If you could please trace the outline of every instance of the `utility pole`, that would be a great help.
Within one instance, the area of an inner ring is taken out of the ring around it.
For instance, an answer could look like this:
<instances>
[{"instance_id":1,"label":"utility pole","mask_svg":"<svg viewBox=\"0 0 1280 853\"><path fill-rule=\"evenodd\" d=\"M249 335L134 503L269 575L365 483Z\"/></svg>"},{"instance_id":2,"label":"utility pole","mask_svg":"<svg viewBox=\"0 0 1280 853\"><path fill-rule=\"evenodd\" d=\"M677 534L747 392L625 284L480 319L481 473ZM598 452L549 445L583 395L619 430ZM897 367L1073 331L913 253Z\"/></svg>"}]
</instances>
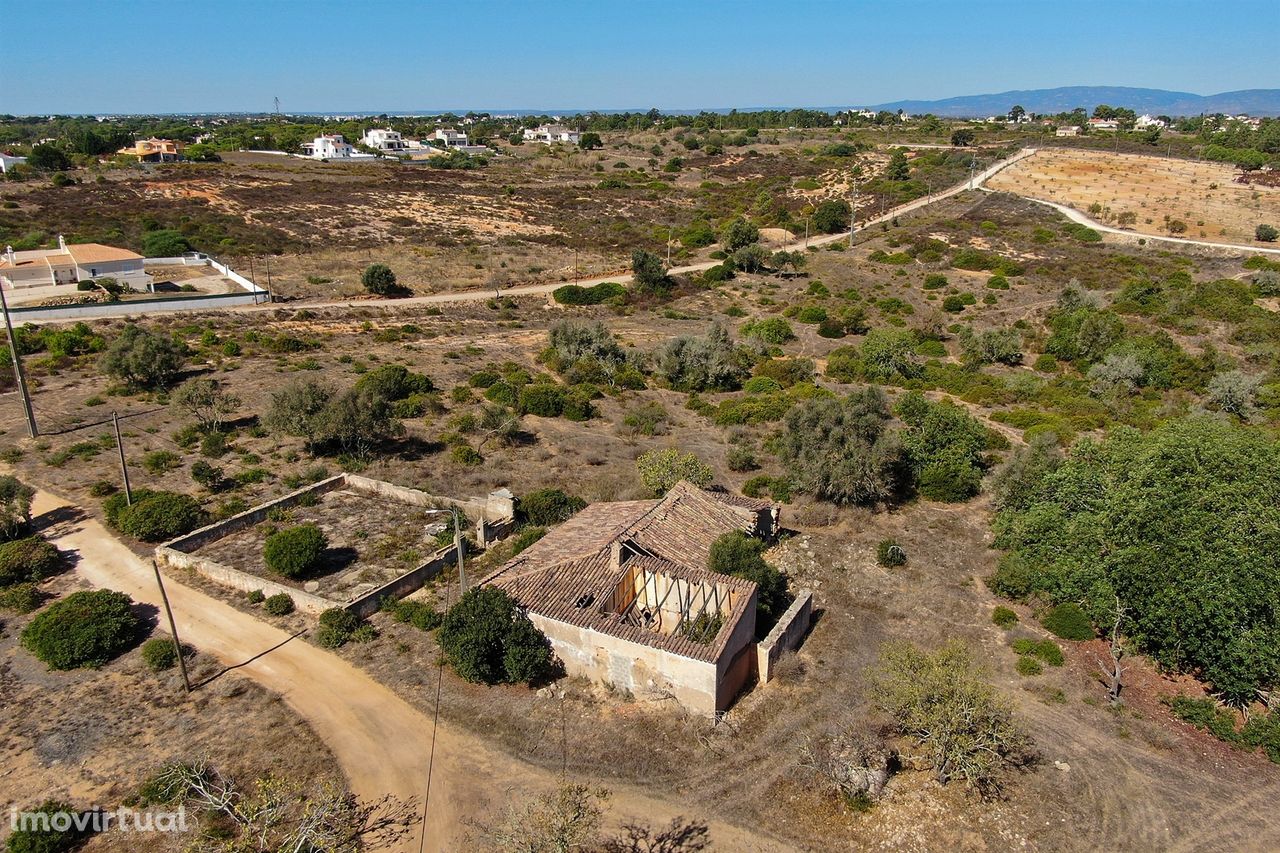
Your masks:
<instances>
[{"instance_id":1,"label":"utility pole","mask_svg":"<svg viewBox=\"0 0 1280 853\"><path fill-rule=\"evenodd\" d=\"M857 193L856 186L851 183L852 189L851 213L850 220L849 243L849 250L852 251L854 246L854 237L857 214Z\"/></svg>"},{"instance_id":2,"label":"utility pole","mask_svg":"<svg viewBox=\"0 0 1280 853\"><path fill-rule=\"evenodd\" d=\"M21 360L16 341L4 291L4 286L0 282L0 308L3 312L14 371L14 377L24 408L30 438L35 438L39 434Z\"/></svg>"},{"instance_id":3,"label":"utility pole","mask_svg":"<svg viewBox=\"0 0 1280 853\"><path fill-rule=\"evenodd\" d=\"M269 255L264 255L264 262L266 266L266 271L268 282L268 301L270 301L272 288L273 290L269 262Z\"/></svg>"},{"instance_id":4,"label":"utility pole","mask_svg":"<svg viewBox=\"0 0 1280 853\"><path fill-rule=\"evenodd\" d=\"M455 537L455 542L457 557L457 564L459 573L460 595L466 592L466 587L464 557L464 545L460 530L460 522L458 509L455 505L452 509Z\"/></svg>"},{"instance_id":5,"label":"utility pole","mask_svg":"<svg viewBox=\"0 0 1280 853\"><path fill-rule=\"evenodd\" d=\"M161 595L163 604L166 611L171 632L186 693L190 694L192 690L183 654L182 645L179 638L172 610L157 563L153 558L152 563L155 576Z\"/></svg>"},{"instance_id":6,"label":"utility pole","mask_svg":"<svg viewBox=\"0 0 1280 853\"><path fill-rule=\"evenodd\" d=\"M132 506L132 501L131 490L125 455L119 426L118 413L113 410L112 417L119 457L122 478L126 499L126 504Z\"/></svg>"},{"instance_id":7,"label":"utility pole","mask_svg":"<svg viewBox=\"0 0 1280 853\"><path fill-rule=\"evenodd\" d=\"M254 266L254 256L250 254L249 258L250 268L251 272L250 279L256 286L256 274Z\"/></svg>"},{"instance_id":8,"label":"utility pole","mask_svg":"<svg viewBox=\"0 0 1280 853\"><path fill-rule=\"evenodd\" d=\"M671 246L673 238L673 228L669 227L669 231L667 243L667 254L666 265L669 270L671 267Z\"/></svg>"}]
</instances>

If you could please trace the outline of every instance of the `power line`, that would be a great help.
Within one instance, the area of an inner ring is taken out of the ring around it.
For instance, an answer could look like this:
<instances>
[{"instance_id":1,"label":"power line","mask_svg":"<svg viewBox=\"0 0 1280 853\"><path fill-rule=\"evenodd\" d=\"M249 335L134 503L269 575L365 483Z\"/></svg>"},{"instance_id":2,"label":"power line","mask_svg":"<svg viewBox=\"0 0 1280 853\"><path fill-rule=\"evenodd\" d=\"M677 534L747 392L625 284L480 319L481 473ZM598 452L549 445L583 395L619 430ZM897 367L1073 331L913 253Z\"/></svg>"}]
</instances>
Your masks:
<instances>
[{"instance_id":1,"label":"power line","mask_svg":"<svg viewBox=\"0 0 1280 853\"><path fill-rule=\"evenodd\" d=\"M419 853L423 853L425 849L425 841L434 763L434 752L437 738L444 665L442 649L441 653L437 655L438 663L435 703L433 711L432 732L429 751L428 771L424 797L423 811L419 847ZM452 585L446 584L445 603L444 611L448 611Z\"/></svg>"}]
</instances>

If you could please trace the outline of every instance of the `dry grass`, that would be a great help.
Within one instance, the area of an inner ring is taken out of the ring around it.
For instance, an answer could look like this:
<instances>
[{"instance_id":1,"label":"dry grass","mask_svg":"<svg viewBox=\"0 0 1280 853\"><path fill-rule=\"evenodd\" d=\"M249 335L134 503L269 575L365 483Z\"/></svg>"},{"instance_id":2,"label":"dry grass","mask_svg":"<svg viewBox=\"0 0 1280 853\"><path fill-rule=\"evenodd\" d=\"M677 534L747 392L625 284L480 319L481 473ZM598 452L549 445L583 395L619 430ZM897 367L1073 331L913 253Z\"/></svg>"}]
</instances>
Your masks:
<instances>
[{"instance_id":1,"label":"dry grass","mask_svg":"<svg viewBox=\"0 0 1280 853\"><path fill-rule=\"evenodd\" d=\"M135 794L139 785L166 762L202 758L245 785L270 773L303 780L342 776L330 752L278 696L233 673L224 674L190 697L185 695L176 669L155 675L146 668L136 647L97 671L51 672L18 645L18 634L30 618L5 615L0 644L0 751L4 768L0 776L0 800L21 807L31 807L49 798L64 799L81 808L96 804L110 811ZM86 851L154 851L174 849L174 840L155 833L126 836L113 832L91 840ZM193 680L204 680L222 670L216 661L197 652L192 667ZM83 586L76 576L67 573L45 584L47 591L63 595Z\"/></svg>"},{"instance_id":2,"label":"dry grass","mask_svg":"<svg viewBox=\"0 0 1280 853\"><path fill-rule=\"evenodd\" d=\"M1167 235L1166 217L1186 223L1185 237L1228 243L1253 243L1255 227L1261 223L1280 223L1280 188L1235 183L1239 172L1227 164L1083 150L1045 149L1005 170L988 182L992 188L1065 204L1086 213L1094 203L1103 208L1098 217L1110 223L1126 211L1137 216L1132 228L1139 233Z\"/></svg>"}]
</instances>

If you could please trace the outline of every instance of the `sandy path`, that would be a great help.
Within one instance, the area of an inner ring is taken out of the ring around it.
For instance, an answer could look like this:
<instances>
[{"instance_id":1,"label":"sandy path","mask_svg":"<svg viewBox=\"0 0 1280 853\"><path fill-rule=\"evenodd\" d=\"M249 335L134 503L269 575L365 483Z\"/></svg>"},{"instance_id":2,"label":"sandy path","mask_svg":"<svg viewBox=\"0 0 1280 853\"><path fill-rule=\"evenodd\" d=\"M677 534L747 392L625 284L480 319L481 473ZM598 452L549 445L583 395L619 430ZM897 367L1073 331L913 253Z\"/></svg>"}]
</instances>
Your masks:
<instances>
[{"instance_id":1,"label":"sandy path","mask_svg":"<svg viewBox=\"0 0 1280 853\"><path fill-rule=\"evenodd\" d=\"M183 640L276 692L305 720L333 752L355 793L372 800L389 793L422 801L431 741L431 720L381 684L347 662L169 577L165 585ZM437 733L426 851L464 850L468 819L491 820L514 794L516 800L557 783L555 775L498 753L473 736L441 725ZM76 572L95 586L126 592L135 600L159 607L161 603L151 566L110 535L101 524L67 502L42 491L37 493L33 513L51 541L77 558ZM699 818L671 804L624 787L614 787L609 803L612 818L660 827L676 817ZM734 827L707 821L718 850L767 851L790 849ZM419 850L417 828L402 850Z\"/></svg>"}]
</instances>

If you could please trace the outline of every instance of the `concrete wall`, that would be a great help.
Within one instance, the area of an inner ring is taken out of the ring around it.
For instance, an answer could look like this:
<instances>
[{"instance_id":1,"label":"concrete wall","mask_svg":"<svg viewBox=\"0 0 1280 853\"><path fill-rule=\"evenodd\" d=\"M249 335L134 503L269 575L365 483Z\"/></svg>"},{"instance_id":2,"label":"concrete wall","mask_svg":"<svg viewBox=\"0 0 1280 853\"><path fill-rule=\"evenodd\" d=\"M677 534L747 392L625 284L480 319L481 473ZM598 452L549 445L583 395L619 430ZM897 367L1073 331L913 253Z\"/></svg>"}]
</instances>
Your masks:
<instances>
[{"instance_id":1,"label":"concrete wall","mask_svg":"<svg viewBox=\"0 0 1280 853\"><path fill-rule=\"evenodd\" d=\"M267 597L280 593L288 593L299 611L314 615L343 604L262 577L237 570L215 561L185 553L161 545L154 554L160 568L180 568L193 570L212 581L229 588L245 592L261 589Z\"/></svg>"},{"instance_id":2,"label":"concrete wall","mask_svg":"<svg viewBox=\"0 0 1280 853\"><path fill-rule=\"evenodd\" d=\"M359 598L353 600L346 604L347 609L363 619L378 610L383 599L389 596L397 600L422 587L426 582L440 573L444 567L456 563L457 550L452 544L435 553L429 560L416 568ZM466 547L464 539L463 549L465 558Z\"/></svg>"},{"instance_id":3,"label":"concrete wall","mask_svg":"<svg viewBox=\"0 0 1280 853\"><path fill-rule=\"evenodd\" d=\"M668 694L690 710L698 713L713 714L717 711L717 669L716 663L696 660L592 630L545 618L529 612L529 619L549 638L554 652L561 660L567 673L609 683L642 698Z\"/></svg>"},{"instance_id":4,"label":"concrete wall","mask_svg":"<svg viewBox=\"0 0 1280 853\"><path fill-rule=\"evenodd\" d=\"M772 629L768 636L756 645L758 679L761 684L768 682L772 676L772 669L783 653L798 647L808 630L812 619L812 591L802 590Z\"/></svg>"},{"instance_id":5,"label":"concrete wall","mask_svg":"<svg viewBox=\"0 0 1280 853\"><path fill-rule=\"evenodd\" d=\"M429 507L450 500L435 497L420 491L344 472L306 486L246 511L206 526L158 546L154 554L159 565L193 570L222 585L246 592L261 589L267 596L284 591L291 596L299 610L316 614L341 605L364 618L376 611L385 596L399 598L423 586L425 582L456 561L456 549L452 544L435 552L426 562L361 597L344 602L326 598L192 554L203 546L239 530L259 524L275 509L284 509L297 505L306 497L344 488L414 506ZM510 521L500 520L494 527L510 526Z\"/></svg>"},{"instance_id":6,"label":"concrete wall","mask_svg":"<svg viewBox=\"0 0 1280 853\"><path fill-rule=\"evenodd\" d=\"M258 304L265 301L263 293L233 293L199 296L183 296L161 297L113 302L77 304L58 306L22 308L11 308L10 312L16 322L35 321L72 321L92 318L142 316L160 313L209 310L237 306Z\"/></svg>"},{"instance_id":7,"label":"concrete wall","mask_svg":"<svg viewBox=\"0 0 1280 853\"><path fill-rule=\"evenodd\" d=\"M348 475L339 474L306 486L246 511L198 529L190 533L164 543L160 547L184 553L193 552L211 542L264 521L272 510L278 508L285 509L296 505L307 495L320 495L343 486Z\"/></svg>"}]
</instances>

